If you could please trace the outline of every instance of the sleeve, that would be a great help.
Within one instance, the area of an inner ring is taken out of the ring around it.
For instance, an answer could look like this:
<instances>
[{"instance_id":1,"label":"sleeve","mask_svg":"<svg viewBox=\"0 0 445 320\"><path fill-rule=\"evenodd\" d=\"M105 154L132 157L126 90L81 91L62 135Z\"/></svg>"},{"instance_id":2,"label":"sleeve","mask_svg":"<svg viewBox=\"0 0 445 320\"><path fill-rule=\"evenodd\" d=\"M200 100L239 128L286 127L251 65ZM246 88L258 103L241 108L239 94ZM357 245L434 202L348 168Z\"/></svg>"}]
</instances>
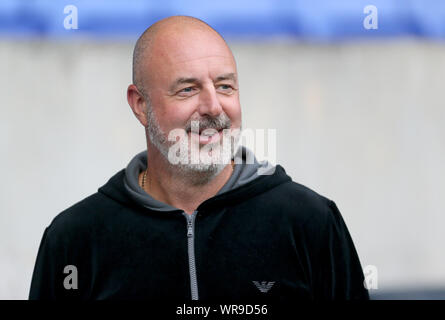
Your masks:
<instances>
[{"instance_id":1,"label":"sleeve","mask_svg":"<svg viewBox=\"0 0 445 320\"><path fill-rule=\"evenodd\" d=\"M327 217L327 222L322 237L322 241L316 275L316 300L369 300L369 294L364 285L364 274L356 250L349 232L339 210L334 201L329 201L329 213Z\"/></svg>"},{"instance_id":2,"label":"sleeve","mask_svg":"<svg viewBox=\"0 0 445 320\"><path fill-rule=\"evenodd\" d=\"M59 257L61 256L52 242L49 235L49 227L47 227L44 232L39 248L33 273L29 295L29 300L54 300L61 296L59 295L60 289L58 285L62 286L62 279L56 270L60 269L59 265L60 265Z\"/></svg>"}]
</instances>

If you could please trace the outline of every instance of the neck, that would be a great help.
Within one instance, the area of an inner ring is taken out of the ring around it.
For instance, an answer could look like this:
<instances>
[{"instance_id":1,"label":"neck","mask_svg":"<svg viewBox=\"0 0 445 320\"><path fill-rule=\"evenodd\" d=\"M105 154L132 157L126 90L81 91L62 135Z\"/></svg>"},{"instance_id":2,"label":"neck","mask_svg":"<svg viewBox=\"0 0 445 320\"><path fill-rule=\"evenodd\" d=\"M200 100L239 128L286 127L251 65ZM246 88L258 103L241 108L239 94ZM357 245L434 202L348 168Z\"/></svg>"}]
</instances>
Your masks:
<instances>
[{"instance_id":1,"label":"neck","mask_svg":"<svg viewBox=\"0 0 445 320\"><path fill-rule=\"evenodd\" d=\"M217 194L217 193L229 179L233 171L233 162L225 166L218 174L202 183L199 183L199 174L183 175L179 174L175 167L173 167L166 161L162 157L159 153L148 153L147 157L147 161L150 165L148 166L144 188L144 190L154 198L158 200L183 210L190 214L203 202ZM140 184L142 183L143 171L140 175Z\"/></svg>"}]
</instances>

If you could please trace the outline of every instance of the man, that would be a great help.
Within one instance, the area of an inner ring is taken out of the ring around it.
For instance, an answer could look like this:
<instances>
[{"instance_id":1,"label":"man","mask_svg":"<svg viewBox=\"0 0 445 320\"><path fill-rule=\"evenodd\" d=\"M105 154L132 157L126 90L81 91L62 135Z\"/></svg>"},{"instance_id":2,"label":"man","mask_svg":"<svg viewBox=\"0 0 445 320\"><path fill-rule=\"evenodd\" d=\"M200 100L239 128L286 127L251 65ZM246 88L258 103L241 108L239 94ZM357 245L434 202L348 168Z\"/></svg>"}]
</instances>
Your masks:
<instances>
[{"instance_id":1,"label":"man","mask_svg":"<svg viewBox=\"0 0 445 320\"><path fill-rule=\"evenodd\" d=\"M192 17L176 16L159 21L146 30L136 43L133 62L133 83L128 87L127 98L133 112L146 131L147 151L136 155L125 168L116 174L95 193L59 214L45 230L39 250L31 284L30 299L161 299L218 301L222 299L244 299L292 301L300 299L322 300L343 299L369 299L361 266L348 230L334 202L291 180L280 165L273 167L266 161L259 163L249 148L238 146L241 117L237 69L232 52L219 34L205 23ZM210 156L212 161L191 161L195 154ZM225 137L235 144L228 149L222 148ZM183 149L175 149L180 141ZM184 134L176 134L179 128Z\"/></svg>"}]
</instances>

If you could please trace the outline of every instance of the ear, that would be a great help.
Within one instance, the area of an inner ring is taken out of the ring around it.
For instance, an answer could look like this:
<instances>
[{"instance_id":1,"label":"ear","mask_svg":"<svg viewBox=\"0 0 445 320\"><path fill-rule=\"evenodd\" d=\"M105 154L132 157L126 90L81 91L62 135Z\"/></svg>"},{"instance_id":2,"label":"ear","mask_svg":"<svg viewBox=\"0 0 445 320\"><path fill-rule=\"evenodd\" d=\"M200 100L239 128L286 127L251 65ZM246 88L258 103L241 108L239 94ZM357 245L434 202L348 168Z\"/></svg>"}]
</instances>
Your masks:
<instances>
[{"instance_id":1,"label":"ear","mask_svg":"<svg viewBox=\"0 0 445 320\"><path fill-rule=\"evenodd\" d=\"M134 114L141 124L145 127L146 127L148 123L147 118L147 102L142 94L134 84L130 84L127 89L127 100Z\"/></svg>"}]
</instances>

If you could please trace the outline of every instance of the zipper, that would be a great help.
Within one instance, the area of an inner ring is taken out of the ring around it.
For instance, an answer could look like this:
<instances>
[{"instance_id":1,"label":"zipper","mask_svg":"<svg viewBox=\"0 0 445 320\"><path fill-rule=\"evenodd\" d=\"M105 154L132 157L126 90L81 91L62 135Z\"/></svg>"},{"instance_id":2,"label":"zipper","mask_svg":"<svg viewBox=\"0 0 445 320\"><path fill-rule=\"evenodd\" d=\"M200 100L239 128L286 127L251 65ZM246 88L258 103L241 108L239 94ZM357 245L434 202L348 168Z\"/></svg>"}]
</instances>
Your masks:
<instances>
[{"instance_id":1,"label":"zipper","mask_svg":"<svg viewBox=\"0 0 445 320\"><path fill-rule=\"evenodd\" d=\"M198 300L198 289L196 271L195 257L194 244L194 233L195 219L197 212L196 209L191 215L184 212L182 214L186 217L187 223L187 238L188 246L189 268L191 288L191 296L192 300Z\"/></svg>"}]
</instances>

